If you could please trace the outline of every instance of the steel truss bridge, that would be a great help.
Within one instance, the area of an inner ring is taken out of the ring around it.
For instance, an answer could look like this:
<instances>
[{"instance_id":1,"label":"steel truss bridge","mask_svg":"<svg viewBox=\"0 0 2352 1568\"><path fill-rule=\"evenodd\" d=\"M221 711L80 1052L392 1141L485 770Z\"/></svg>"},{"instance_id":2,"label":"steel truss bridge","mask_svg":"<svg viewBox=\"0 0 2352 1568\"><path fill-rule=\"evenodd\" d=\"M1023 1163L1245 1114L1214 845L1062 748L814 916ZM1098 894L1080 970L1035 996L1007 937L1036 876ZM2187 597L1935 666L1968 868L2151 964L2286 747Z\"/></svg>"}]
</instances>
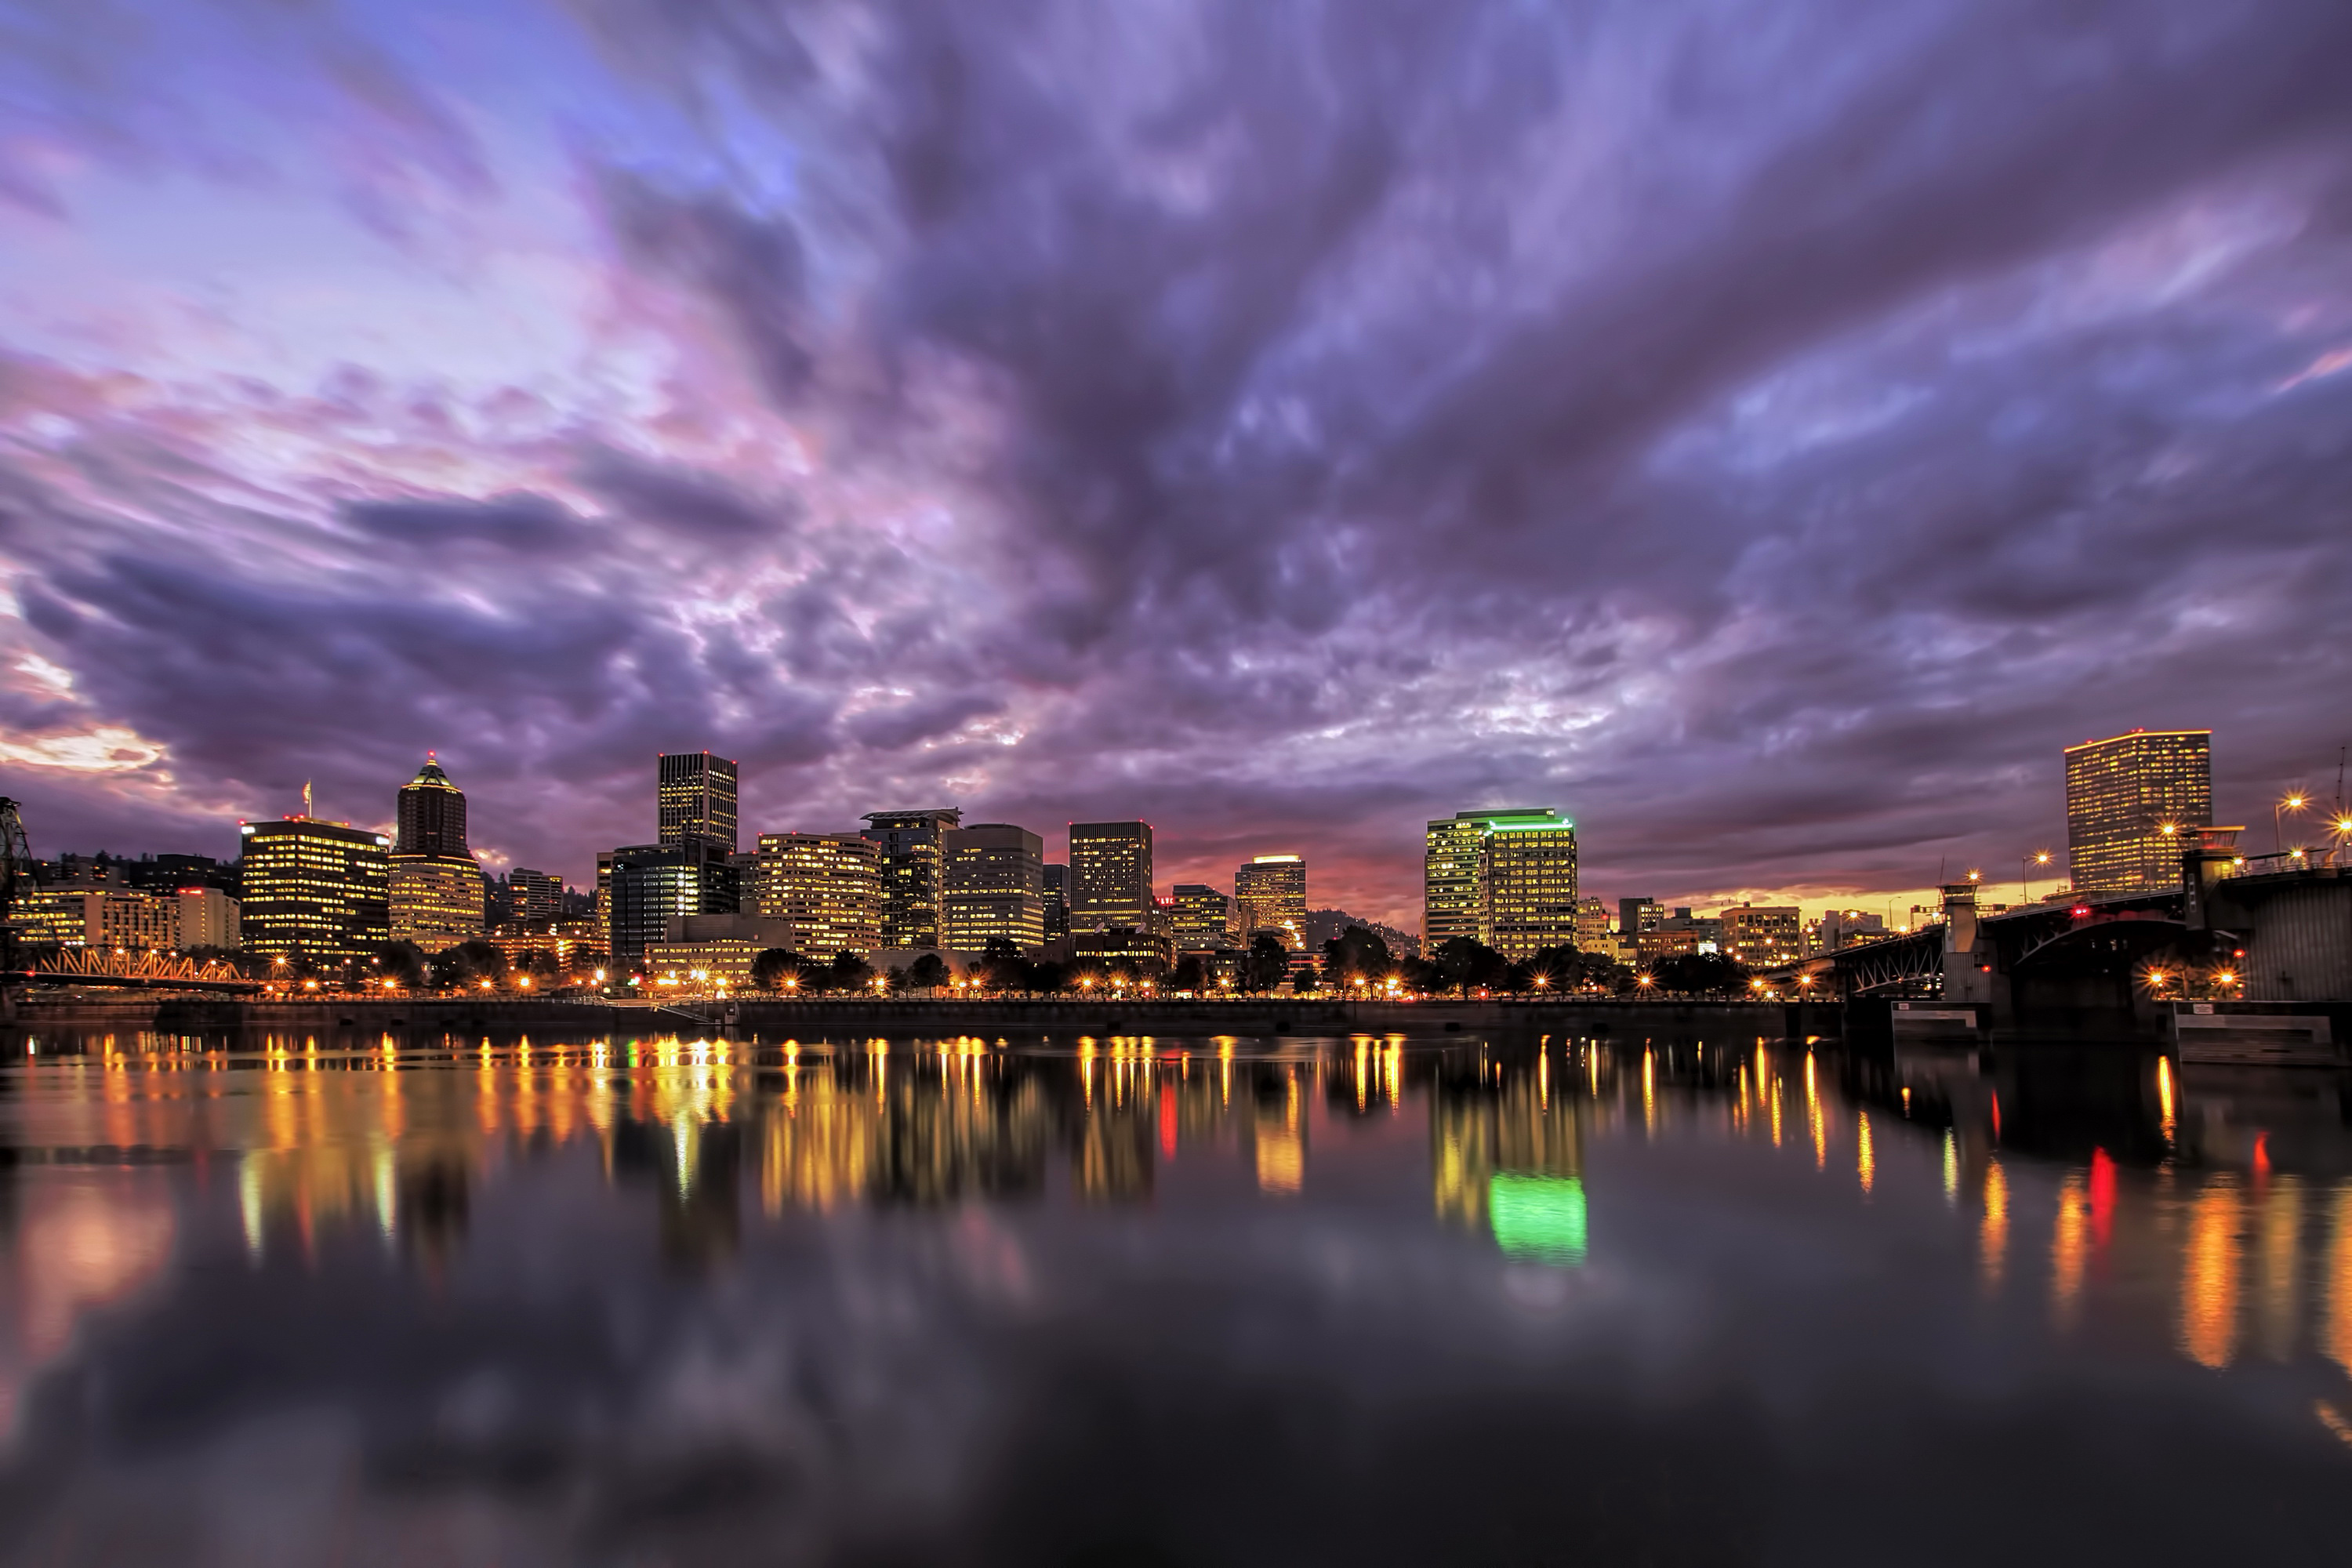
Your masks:
<instances>
[{"instance_id":1,"label":"steel truss bridge","mask_svg":"<svg viewBox=\"0 0 2352 1568\"><path fill-rule=\"evenodd\" d=\"M233 965L211 960L202 963L177 954L82 947L62 948L42 953L26 966L0 971L0 985L86 986L247 994L260 991L263 983L245 977Z\"/></svg>"},{"instance_id":2,"label":"steel truss bridge","mask_svg":"<svg viewBox=\"0 0 2352 1568\"><path fill-rule=\"evenodd\" d=\"M2063 961L2077 950L2113 947L2113 938L2129 938L2135 946L2170 941L2181 934L2182 897L2176 891L2032 906L1982 916L1978 924L1981 951L1994 955L2005 973L2039 962ZM1861 943L1763 972L1761 977L1776 988L1802 988L1824 996L1940 995L1945 973L1947 926L1937 921L1906 934Z\"/></svg>"}]
</instances>

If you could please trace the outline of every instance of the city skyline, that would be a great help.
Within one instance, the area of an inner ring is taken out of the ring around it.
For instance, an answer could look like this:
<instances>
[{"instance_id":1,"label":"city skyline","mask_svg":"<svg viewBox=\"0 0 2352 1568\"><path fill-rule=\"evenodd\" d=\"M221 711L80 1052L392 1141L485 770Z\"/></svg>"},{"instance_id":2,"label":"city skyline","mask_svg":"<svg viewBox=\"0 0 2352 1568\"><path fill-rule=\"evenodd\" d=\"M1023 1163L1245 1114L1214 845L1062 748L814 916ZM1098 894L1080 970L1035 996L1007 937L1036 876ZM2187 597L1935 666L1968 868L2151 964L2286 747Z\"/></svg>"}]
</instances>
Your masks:
<instances>
[{"instance_id":1,"label":"city skyline","mask_svg":"<svg viewBox=\"0 0 2352 1568\"><path fill-rule=\"evenodd\" d=\"M2352 293L2335 251L2352 110L2329 68L2352 45L2342 5L1890 8L1805 0L1771 36L1700 8L1551 13L1481 1L1310 26L1280 4L1156 7L1121 29L997 26L984 5L877 11L858 50L781 15L762 43L646 5L286 8L156 0L129 19L34 6L0 74L0 779L52 851L119 845L222 855L221 821L279 813L310 777L327 813L376 819L382 786L432 747L481 805L480 848L582 882L592 847L639 843L642 759L682 744L740 760L746 825L834 831L880 804L957 801L975 821L1151 820L1163 882L1209 880L1265 846L1305 845L1330 900L1396 921L1418 906L1413 824L1474 806L1555 799L1585 826L1582 885L1688 901L1907 902L1951 868L2063 844L2053 758L2088 734L2221 723L2216 810L2251 822L2285 785L2332 783L2352 589L2341 508L2352 393Z\"/></svg>"}]
</instances>

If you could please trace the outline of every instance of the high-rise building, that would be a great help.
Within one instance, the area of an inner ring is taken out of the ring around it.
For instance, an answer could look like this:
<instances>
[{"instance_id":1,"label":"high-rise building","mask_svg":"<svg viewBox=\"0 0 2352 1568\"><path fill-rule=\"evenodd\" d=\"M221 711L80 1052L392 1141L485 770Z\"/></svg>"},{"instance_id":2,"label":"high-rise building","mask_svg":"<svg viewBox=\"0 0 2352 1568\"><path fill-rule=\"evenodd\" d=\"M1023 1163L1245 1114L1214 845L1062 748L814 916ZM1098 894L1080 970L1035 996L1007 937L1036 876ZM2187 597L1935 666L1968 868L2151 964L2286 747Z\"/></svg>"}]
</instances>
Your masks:
<instances>
[{"instance_id":1,"label":"high-rise building","mask_svg":"<svg viewBox=\"0 0 2352 1568\"><path fill-rule=\"evenodd\" d=\"M2139 731L2065 749L2065 766L2070 868L2074 891L2079 896L2156 891L2179 887L2181 855L2197 842L2194 829L2211 826L2210 730L2169 731Z\"/></svg>"},{"instance_id":2,"label":"high-rise building","mask_svg":"<svg viewBox=\"0 0 2352 1568\"><path fill-rule=\"evenodd\" d=\"M564 888L561 878L533 868L516 867L507 876L513 922L531 931L545 930L562 919Z\"/></svg>"},{"instance_id":3,"label":"high-rise building","mask_svg":"<svg viewBox=\"0 0 2352 1568\"><path fill-rule=\"evenodd\" d=\"M665 941L671 919L694 915L736 913L740 908L740 879L728 853L698 841L676 845L627 846L613 851L607 900L608 949L614 965L625 973L638 968L648 945Z\"/></svg>"},{"instance_id":4,"label":"high-rise building","mask_svg":"<svg viewBox=\"0 0 2352 1568\"><path fill-rule=\"evenodd\" d=\"M664 753L657 759L657 814L659 844L671 848L697 843L723 854L734 853L738 843L738 769L735 761L718 758L707 751L691 753Z\"/></svg>"},{"instance_id":5,"label":"high-rise building","mask_svg":"<svg viewBox=\"0 0 2352 1568\"><path fill-rule=\"evenodd\" d=\"M1577 854L1573 823L1549 809L1516 809L1462 813L1428 823L1425 844L1424 947L1430 951L1452 937L1463 936L1488 944L1512 959L1525 959L1546 948L1575 942L1577 924Z\"/></svg>"},{"instance_id":6,"label":"high-rise building","mask_svg":"<svg viewBox=\"0 0 2352 1568\"><path fill-rule=\"evenodd\" d=\"M1045 901L1045 929L1046 940L1051 941L1070 934L1069 868L1064 863L1045 863L1041 868L1043 891Z\"/></svg>"},{"instance_id":7,"label":"high-rise building","mask_svg":"<svg viewBox=\"0 0 2352 1568\"><path fill-rule=\"evenodd\" d=\"M1092 932L1121 928L1149 932L1155 907L1153 894L1153 839L1150 826L1138 820L1069 825L1072 932Z\"/></svg>"},{"instance_id":8,"label":"high-rise building","mask_svg":"<svg viewBox=\"0 0 2352 1568\"><path fill-rule=\"evenodd\" d=\"M467 845L466 797L437 763L435 753L428 752L424 767L397 794L397 833L389 859L387 894L391 939L412 942L433 952L480 936L484 932L486 880Z\"/></svg>"},{"instance_id":9,"label":"high-rise building","mask_svg":"<svg viewBox=\"0 0 2352 1568\"><path fill-rule=\"evenodd\" d=\"M1200 884L1177 884L1173 889L1173 905L1171 932L1179 949L1226 946L1232 940L1231 901L1224 893L1212 886Z\"/></svg>"},{"instance_id":10,"label":"high-rise building","mask_svg":"<svg viewBox=\"0 0 2352 1568\"><path fill-rule=\"evenodd\" d=\"M240 903L215 886L198 885L181 889L173 895L176 914L173 945L180 950L208 949L233 950L240 944Z\"/></svg>"},{"instance_id":11,"label":"high-rise building","mask_svg":"<svg viewBox=\"0 0 2352 1568\"><path fill-rule=\"evenodd\" d=\"M882 947L893 949L936 948L941 944L942 852L944 835L961 825L961 808L932 808L866 814L863 836L879 847Z\"/></svg>"},{"instance_id":12,"label":"high-rise building","mask_svg":"<svg viewBox=\"0 0 2352 1568\"><path fill-rule=\"evenodd\" d=\"M1244 946L1262 930L1279 935L1286 947L1297 952L1306 947L1307 892L1307 866L1297 854L1260 855L1236 868L1234 897L1240 938Z\"/></svg>"},{"instance_id":13,"label":"high-rise building","mask_svg":"<svg viewBox=\"0 0 2352 1568\"><path fill-rule=\"evenodd\" d=\"M1578 858L1574 826L1551 811L1501 814L1490 817L1487 844L1489 945L1514 961L1525 960L1544 950L1575 942L1578 907Z\"/></svg>"},{"instance_id":14,"label":"high-rise building","mask_svg":"<svg viewBox=\"0 0 2352 1568\"><path fill-rule=\"evenodd\" d=\"M396 856L419 856L453 858L469 858L466 798L437 762L437 753L428 751L424 766L398 793L396 834L392 853Z\"/></svg>"},{"instance_id":15,"label":"high-rise building","mask_svg":"<svg viewBox=\"0 0 2352 1568\"><path fill-rule=\"evenodd\" d=\"M240 929L245 947L264 953L334 963L373 956L390 938L388 895L390 837L373 831L300 815L239 825L242 842Z\"/></svg>"},{"instance_id":16,"label":"high-rise building","mask_svg":"<svg viewBox=\"0 0 2352 1568\"><path fill-rule=\"evenodd\" d=\"M1720 912L1719 952L1749 968L1764 968L1791 963L1804 955L1804 939L1801 911L1797 906L1755 906L1745 904Z\"/></svg>"},{"instance_id":17,"label":"high-rise building","mask_svg":"<svg viewBox=\"0 0 2352 1568\"><path fill-rule=\"evenodd\" d=\"M1010 824L983 824L950 829L943 837L942 945L961 952L982 952L991 938L1008 941L1025 952L1046 941L1042 837Z\"/></svg>"},{"instance_id":18,"label":"high-rise building","mask_svg":"<svg viewBox=\"0 0 2352 1568\"><path fill-rule=\"evenodd\" d=\"M761 834L753 879L748 900L760 916L783 922L782 945L807 957L827 961L843 951L862 954L882 948L882 848L863 834Z\"/></svg>"},{"instance_id":19,"label":"high-rise building","mask_svg":"<svg viewBox=\"0 0 2352 1568\"><path fill-rule=\"evenodd\" d=\"M1579 899L1577 907L1576 942L1580 952L1601 952L1609 946L1612 933L1610 910L1602 900L1592 896Z\"/></svg>"}]
</instances>

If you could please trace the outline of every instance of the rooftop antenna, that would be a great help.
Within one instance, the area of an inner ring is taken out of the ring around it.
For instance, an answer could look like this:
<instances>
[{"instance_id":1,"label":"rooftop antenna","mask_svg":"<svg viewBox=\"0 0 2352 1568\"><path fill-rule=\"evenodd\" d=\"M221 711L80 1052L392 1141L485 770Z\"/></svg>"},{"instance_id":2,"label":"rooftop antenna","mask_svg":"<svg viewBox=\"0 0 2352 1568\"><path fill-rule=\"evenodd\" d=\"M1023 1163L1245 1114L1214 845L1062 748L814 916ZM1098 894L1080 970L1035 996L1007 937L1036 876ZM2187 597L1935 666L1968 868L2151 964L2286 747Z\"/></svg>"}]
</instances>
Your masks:
<instances>
[{"instance_id":1,"label":"rooftop antenna","mask_svg":"<svg viewBox=\"0 0 2352 1568\"><path fill-rule=\"evenodd\" d=\"M302 792L303 808L303 816L307 818L312 815L313 805L312 786L310 781L306 780Z\"/></svg>"}]
</instances>

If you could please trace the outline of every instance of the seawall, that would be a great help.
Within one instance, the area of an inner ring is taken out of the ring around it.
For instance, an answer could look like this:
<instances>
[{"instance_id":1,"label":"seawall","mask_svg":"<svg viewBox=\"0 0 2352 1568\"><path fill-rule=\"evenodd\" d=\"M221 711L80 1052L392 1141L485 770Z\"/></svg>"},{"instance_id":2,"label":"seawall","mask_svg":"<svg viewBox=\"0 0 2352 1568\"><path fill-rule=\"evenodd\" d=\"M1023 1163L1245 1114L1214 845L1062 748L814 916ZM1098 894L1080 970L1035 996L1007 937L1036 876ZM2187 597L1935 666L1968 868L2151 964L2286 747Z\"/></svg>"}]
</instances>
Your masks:
<instances>
[{"instance_id":1,"label":"seawall","mask_svg":"<svg viewBox=\"0 0 2352 1568\"><path fill-rule=\"evenodd\" d=\"M1360 1034L1424 1036L1465 1032L1750 1037L1835 1037L1843 1031L1840 1005L1822 1002L1527 1000L1388 1002L1261 997L1231 1001L1023 999L739 999L725 1006L707 1002L673 1008L590 1000L349 999L294 1002L143 994L113 998L29 996L16 1008L18 1028L109 1028L194 1034L287 1030L494 1032L541 1030L641 1035L729 1033L782 1039L800 1036L1046 1035L1319 1036Z\"/></svg>"}]
</instances>

